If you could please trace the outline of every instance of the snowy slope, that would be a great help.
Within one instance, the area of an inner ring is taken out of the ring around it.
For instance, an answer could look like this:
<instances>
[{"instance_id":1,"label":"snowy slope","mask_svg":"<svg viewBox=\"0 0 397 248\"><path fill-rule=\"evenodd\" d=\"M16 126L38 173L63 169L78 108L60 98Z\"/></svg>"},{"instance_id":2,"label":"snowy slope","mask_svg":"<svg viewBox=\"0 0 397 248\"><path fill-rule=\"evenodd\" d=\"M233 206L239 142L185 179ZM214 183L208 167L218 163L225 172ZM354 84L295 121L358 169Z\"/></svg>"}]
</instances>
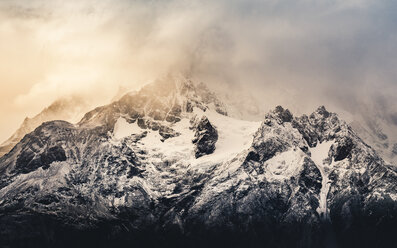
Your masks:
<instances>
[{"instance_id":1,"label":"snowy slope","mask_svg":"<svg viewBox=\"0 0 397 248\"><path fill-rule=\"evenodd\" d=\"M320 144L317 144L317 146L309 149L311 154L311 158L316 165L320 172L322 177L322 184L319 201L319 206L317 211L324 220L329 220L329 212L327 200L328 194L330 188L331 182L329 179L329 172L333 165L332 162L334 161L328 161L328 163L325 161L328 157L329 152L332 145L333 145L333 141L327 141Z\"/></svg>"}]
</instances>

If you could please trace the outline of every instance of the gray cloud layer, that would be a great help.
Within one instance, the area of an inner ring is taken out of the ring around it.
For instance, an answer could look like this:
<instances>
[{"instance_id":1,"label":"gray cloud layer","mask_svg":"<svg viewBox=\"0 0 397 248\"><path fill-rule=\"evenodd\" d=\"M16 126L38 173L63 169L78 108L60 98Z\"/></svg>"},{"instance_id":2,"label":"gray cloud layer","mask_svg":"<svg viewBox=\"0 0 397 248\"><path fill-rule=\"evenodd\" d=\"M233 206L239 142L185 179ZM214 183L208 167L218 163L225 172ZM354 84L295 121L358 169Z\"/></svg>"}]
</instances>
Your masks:
<instances>
[{"instance_id":1,"label":"gray cloud layer","mask_svg":"<svg viewBox=\"0 0 397 248\"><path fill-rule=\"evenodd\" d=\"M209 83L214 87L245 88L251 91L267 109L281 103L297 111L306 112L320 104L330 105L353 112L365 112L369 109L380 114L392 122L396 121L397 85L395 81L397 60L397 2L384 0L373 1L369 0L254 0L244 1L240 0L196 1L174 0L167 1L119 0L46 1L42 0L4 0L0 3L1 19L7 23L0 27L0 38L12 36L0 51L7 50L14 40L19 40L16 46L22 46L24 54L10 53L17 60L9 66L15 69L21 62L21 55L26 61L38 59L40 63L34 72L18 71L30 77L21 79L5 71L0 74L1 88L5 91L11 87L9 83L12 79L24 89L15 93L15 100L12 104L19 106L19 115L31 114L61 95L74 93L93 94L104 99L116 93L119 84L135 87L169 72L180 72ZM37 103L31 111L23 112L33 102ZM0 60L0 64L9 63L8 58ZM26 44L20 40L28 37Z\"/></svg>"}]
</instances>

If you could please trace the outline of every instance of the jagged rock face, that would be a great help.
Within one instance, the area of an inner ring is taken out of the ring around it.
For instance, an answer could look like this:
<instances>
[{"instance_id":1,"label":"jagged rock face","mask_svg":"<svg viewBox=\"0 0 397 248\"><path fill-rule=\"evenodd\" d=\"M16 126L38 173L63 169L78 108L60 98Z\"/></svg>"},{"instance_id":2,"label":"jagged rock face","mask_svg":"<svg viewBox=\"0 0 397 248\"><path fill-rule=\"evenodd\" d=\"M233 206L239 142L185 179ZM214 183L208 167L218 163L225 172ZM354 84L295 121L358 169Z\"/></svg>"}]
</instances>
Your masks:
<instances>
[{"instance_id":1,"label":"jagged rock face","mask_svg":"<svg viewBox=\"0 0 397 248\"><path fill-rule=\"evenodd\" d=\"M195 156L196 158L213 153L215 149L215 145L218 139L218 133L217 131L209 121L207 117L203 116L199 122L197 124L195 128L196 129L195 136L192 142L196 145L195 152Z\"/></svg>"},{"instance_id":2,"label":"jagged rock face","mask_svg":"<svg viewBox=\"0 0 397 248\"><path fill-rule=\"evenodd\" d=\"M278 153L284 152L291 148L298 147L304 151L307 150L307 146L298 130L292 128L291 122L292 118L288 110L284 110L280 107L277 107L275 111L266 115L262 126L260 127L255 136L252 147L249 152L247 158L248 161L263 162L273 157Z\"/></svg>"},{"instance_id":3,"label":"jagged rock face","mask_svg":"<svg viewBox=\"0 0 397 248\"><path fill-rule=\"evenodd\" d=\"M47 122L28 135L0 160L0 246L23 246L25 241L44 246L114 246L137 245L146 247L161 246L180 247L188 245L195 247L213 247L221 245L263 247L292 247L322 247L330 232L327 227L334 228L333 238L342 248L352 244L390 246L395 239L391 233L396 230L397 171L383 162L371 148L362 142L346 123L322 107L309 116L294 117L289 111L279 107L266 115L262 123L248 122L227 117L222 105L213 94L188 81L152 84L111 104L91 111L76 125L61 121ZM325 185L329 185L325 200L331 219L325 223L320 213ZM327 142L331 145L324 151L314 150ZM317 153L323 156L318 160Z\"/></svg>"},{"instance_id":4,"label":"jagged rock face","mask_svg":"<svg viewBox=\"0 0 397 248\"><path fill-rule=\"evenodd\" d=\"M101 124L107 126L110 130L120 116L124 116L131 122L138 121L138 125L142 128L148 128L153 130L157 130L163 126L164 121L171 123L177 122L191 113L195 107L205 111L211 103L215 106L215 111L223 115L227 115L225 108L203 84L195 85L189 80L182 78L175 81L167 78L146 86L138 92L126 95L118 101L106 106L98 108L86 114L79 124L80 126L95 125Z\"/></svg>"}]
</instances>

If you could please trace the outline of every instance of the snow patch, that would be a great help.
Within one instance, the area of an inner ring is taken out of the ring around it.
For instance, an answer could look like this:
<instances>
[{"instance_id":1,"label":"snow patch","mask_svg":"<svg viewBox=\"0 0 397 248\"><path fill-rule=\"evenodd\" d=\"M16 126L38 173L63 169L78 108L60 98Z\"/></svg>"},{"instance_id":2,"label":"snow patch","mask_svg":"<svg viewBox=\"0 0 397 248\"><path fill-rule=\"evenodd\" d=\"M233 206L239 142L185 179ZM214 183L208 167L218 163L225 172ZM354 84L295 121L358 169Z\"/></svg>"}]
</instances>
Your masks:
<instances>
[{"instance_id":1,"label":"snow patch","mask_svg":"<svg viewBox=\"0 0 397 248\"><path fill-rule=\"evenodd\" d=\"M138 142L138 146L149 149L150 159L154 162L161 162L168 161L176 165L184 165L184 167L193 167L198 170L206 171L210 167L221 164L226 163L251 146L254 134L258 129L261 123L239 120L222 115L212 110L203 111L195 107L192 117L198 119L205 115L218 132L218 139L215 150L212 154L206 155L196 159L194 155L195 145L191 142L194 138L194 130L191 129L191 124L189 119L185 118L170 127L181 135L169 138L162 142L160 134L156 131L148 131L147 136Z\"/></svg>"},{"instance_id":2,"label":"snow patch","mask_svg":"<svg viewBox=\"0 0 397 248\"><path fill-rule=\"evenodd\" d=\"M280 180L285 180L290 178L298 173L302 167L303 162L306 155L300 150L296 150L292 149L285 152L279 154L268 160L264 164L266 171L266 177L269 181Z\"/></svg>"},{"instance_id":3,"label":"snow patch","mask_svg":"<svg viewBox=\"0 0 397 248\"><path fill-rule=\"evenodd\" d=\"M328 177L329 175L329 167L332 167L332 160L329 166L325 161L328 157L329 150L334 143L334 141L330 140L332 141L327 141L319 144L315 147L310 149L311 154L311 158L319 170L321 174L322 178L322 185L320 193L319 202L319 207L316 209L322 219L325 221L329 221L330 219L329 214L329 210L327 204L327 198L329 191L331 183Z\"/></svg>"},{"instance_id":4,"label":"snow patch","mask_svg":"<svg viewBox=\"0 0 397 248\"><path fill-rule=\"evenodd\" d=\"M200 118L204 115L208 118L211 124L215 127L218 132L218 139L214 153L193 160L191 165L213 165L219 163L225 162L232 159L242 152L250 147L253 141L254 134L259 128L262 122L254 122L235 119L218 113L212 110L208 110L205 112L199 109L194 109L194 113Z\"/></svg>"},{"instance_id":5,"label":"snow patch","mask_svg":"<svg viewBox=\"0 0 397 248\"><path fill-rule=\"evenodd\" d=\"M118 140L129 136L133 134L138 133L141 129L137 124L136 122L129 124L124 118L120 117L116 122L114 126L114 129L113 134L114 138Z\"/></svg>"},{"instance_id":6,"label":"snow patch","mask_svg":"<svg viewBox=\"0 0 397 248\"><path fill-rule=\"evenodd\" d=\"M181 134L178 136L169 138L162 142L162 138L158 131L149 131L146 137L139 142L145 149L149 149L150 153L155 157L165 158L169 160L182 160L193 155L194 147L192 140L194 136L194 132L190 128L190 123L188 119L183 119L175 124L171 127L177 132Z\"/></svg>"}]
</instances>

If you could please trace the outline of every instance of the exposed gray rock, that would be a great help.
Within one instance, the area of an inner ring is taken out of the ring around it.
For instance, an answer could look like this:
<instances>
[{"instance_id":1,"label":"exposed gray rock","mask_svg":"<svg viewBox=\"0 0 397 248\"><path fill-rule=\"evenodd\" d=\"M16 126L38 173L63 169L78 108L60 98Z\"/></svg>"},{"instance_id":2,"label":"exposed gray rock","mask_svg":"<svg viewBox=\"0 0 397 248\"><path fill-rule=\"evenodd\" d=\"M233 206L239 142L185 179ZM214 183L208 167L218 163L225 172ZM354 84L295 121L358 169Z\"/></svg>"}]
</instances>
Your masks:
<instances>
[{"instance_id":1,"label":"exposed gray rock","mask_svg":"<svg viewBox=\"0 0 397 248\"><path fill-rule=\"evenodd\" d=\"M195 130L196 130L194 139L192 141L195 145L195 157L198 158L202 156L210 154L214 152L216 148L216 143L218 139L218 133L214 126L211 124L206 116L203 116L195 126Z\"/></svg>"}]
</instances>

